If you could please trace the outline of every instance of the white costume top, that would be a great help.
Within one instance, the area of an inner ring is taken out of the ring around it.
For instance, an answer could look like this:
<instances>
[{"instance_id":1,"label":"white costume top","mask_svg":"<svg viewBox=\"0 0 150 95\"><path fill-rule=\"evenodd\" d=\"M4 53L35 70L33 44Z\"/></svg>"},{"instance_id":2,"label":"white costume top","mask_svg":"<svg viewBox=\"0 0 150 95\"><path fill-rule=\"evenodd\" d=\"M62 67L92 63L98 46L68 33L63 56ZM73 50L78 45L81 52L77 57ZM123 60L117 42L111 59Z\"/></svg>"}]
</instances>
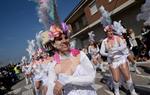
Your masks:
<instances>
[{"instance_id":1,"label":"white costume top","mask_svg":"<svg viewBox=\"0 0 150 95\"><path fill-rule=\"evenodd\" d=\"M85 88L85 90L76 89L75 91L75 89L71 89L71 91L68 91L70 92L66 94L69 95L80 95L78 94L82 93L82 95L96 95L96 91L94 90L89 89L91 90L89 90L87 86L91 86L94 83L96 71L94 69L92 64L84 52L80 51L80 63L76 68L74 73L72 74L74 75L59 74L58 80L65 86L65 85L70 84L74 85L75 87L80 86L82 87L80 88L84 87L87 87L87 89ZM71 87L67 88L68 89Z\"/></svg>"},{"instance_id":2,"label":"white costume top","mask_svg":"<svg viewBox=\"0 0 150 95\"><path fill-rule=\"evenodd\" d=\"M28 65L26 65L22 67L22 72L25 74L29 74L30 72L30 66Z\"/></svg>"},{"instance_id":3,"label":"white costume top","mask_svg":"<svg viewBox=\"0 0 150 95\"><path fill-rule=\"evenodd\" d=\"M42 82L43 85L47 85L48 78L49 70L51 66L51 62L47 63L43 63L39 65L41 65L41 69L40 73Z\"/></svg>"},{"instance_id":4,"label":"white costume top","mask_svg":"<svg viewBox=\"0 0 150 95\"><path fill-rule=\"evenodd\" d=\"M102 42L101 48L100 51L101 55L106 56L108 61L108 63L118 64L117 65L117 66L115 64L114 67L115 68L118 66L122 63L125 63L126 60L124 55L126 54L123 52L128 52L126 51L127 47L122 38L118 37L119 36L114 36L114 42L112 47L110 47L110 45L108 43L108 38L105 38Z\"/></svg>"},{"instance_id":5,"label":"white costume top","mask_svg":"<svg viewBox=\"0 0 150 95\"><path fill-rule=\"evenodd\" d=\"M84 52L80 51L80 63L77 67L74 73L72 74L74 75L69 75L61 74L59 75L59 79L63 85L67 84L68 83L79 85L90 85L94 82L95 78L95 75L96 73L92 65L92 64Z\"/></svg>"},{"instance_id":6,"label":"white costume top","mask_svg":"<svg viewBox=\"0 0 150 95\"><path fill-rule=\"evenodd\" d=\"M126 40L124 39L122 39L124 43L126 46L126 48L122 50L123 54L127 56L130 54L129 51L129 50L127 46Z\"/></svg>"},{"instance_id":7,"label":"white costume top","mask_svg":"<svg viewBox=\"0 0 150 95\"><path fill-rule=\"evenodd\" d=\"M96 72L95 71L90 61L84 52L80 51L80 63L75 70L76 71L72 74L74 75L67 75L62 73L58 75L58 79L57 80L61 82L64 86L68 84L70 84L82 86L87 87L85 86L90 86L94 83L95 77ZM50 63L53 64L50 67L49 71L49 75L48 84L49 84L47 94L45 95L53 95L53 89L55 85L54 81L56 80L56 76L54 68L56 63L57 62ZM93 91L87 90L79 90L81 91L73 90L73 89L66 95L79 95L79 93L82 93L82 95L96 95L96 91L94 89Z\"/></svg>"},{"instance_id":8,"label":"white costume top","mask_svg":"<svg viewBox=\"0 0 150 95\"><path fill-rule=\"evenodd\" d=\"M32 65L32 71L34 75L34 80L38 80L42 81L43 86L44 85L47 85L48 77L48 73L51 66L50 67L51 63L51 62L47 63L36 63Z\"/></svg>"},{"instance_id":9,"label":"white costume top","mask_svg":"<svg viewBox=\"0 0 150 95\"><path fill-rule=\"evenodd\" d=\"M41 63L36 63L32 64L32 71L31 71L33 74L33 79L36 80L41 80L42 78L42 73L41 73L43 69L41 65Z\"/></svg>"},{"instance_id":10,"label":"white costume top","mask_svg":"<svg viewBox=\"0 0 150 95\"><path fill-rule=\"evenodd\" d=\"M22 71L25 75L28 69L27 66L22 66Z\"/></svg>"},{"instance_id":11,"label":"white costume top","mask_svg":"<svg viewBox=\"0 0 150 95\"><path fill-rule=\"evenodd\" d=\"M93 47L89 46L88 51L91 55L94 55L98 53L99 51L99 47L98 46L95 48L91 48Z\"/></svg>"}]
</instances>

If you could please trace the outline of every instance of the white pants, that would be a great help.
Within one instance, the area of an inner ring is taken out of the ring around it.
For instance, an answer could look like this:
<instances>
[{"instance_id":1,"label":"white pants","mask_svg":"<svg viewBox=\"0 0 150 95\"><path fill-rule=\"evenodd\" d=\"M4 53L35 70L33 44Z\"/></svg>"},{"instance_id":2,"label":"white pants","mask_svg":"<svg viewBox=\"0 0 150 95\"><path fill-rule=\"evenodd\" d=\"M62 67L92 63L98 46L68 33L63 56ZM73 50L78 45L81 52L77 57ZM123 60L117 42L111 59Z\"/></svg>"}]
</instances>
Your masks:
<instances>
[{"instance_id":1,"label":"white pants","mask_svg":"<svg viewBox=\"0 0 150 95\"><path fill-rule=\"evenodd\" d=\"M125 56L121 56L121 57L113 59L112 61L109 60L110 65L114 68L114 69L118 67L122 64L126 63L127 61L127 57Z\"/></svg>"}]
</instances>

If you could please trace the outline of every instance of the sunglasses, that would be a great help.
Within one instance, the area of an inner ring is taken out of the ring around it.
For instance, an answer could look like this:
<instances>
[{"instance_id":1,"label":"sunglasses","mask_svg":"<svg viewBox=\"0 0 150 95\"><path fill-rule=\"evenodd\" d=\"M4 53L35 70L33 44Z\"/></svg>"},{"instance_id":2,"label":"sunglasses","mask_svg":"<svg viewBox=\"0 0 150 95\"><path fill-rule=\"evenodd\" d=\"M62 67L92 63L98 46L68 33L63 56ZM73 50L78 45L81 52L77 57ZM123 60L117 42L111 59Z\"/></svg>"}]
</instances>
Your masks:
<instances>
[{"instance_id":1,"label":"sunglasses","mask_svg":"<svg viewBox=\"0 0 150 95\"><path fill-rule=\"evenodd\" d=\"M55 39L56 41L60 41L63 40L63 37L59 36L61 37L56 37ZM64 39L68 39L67 35L66 37L65 35Z\"/></svg>"}]
</instances>

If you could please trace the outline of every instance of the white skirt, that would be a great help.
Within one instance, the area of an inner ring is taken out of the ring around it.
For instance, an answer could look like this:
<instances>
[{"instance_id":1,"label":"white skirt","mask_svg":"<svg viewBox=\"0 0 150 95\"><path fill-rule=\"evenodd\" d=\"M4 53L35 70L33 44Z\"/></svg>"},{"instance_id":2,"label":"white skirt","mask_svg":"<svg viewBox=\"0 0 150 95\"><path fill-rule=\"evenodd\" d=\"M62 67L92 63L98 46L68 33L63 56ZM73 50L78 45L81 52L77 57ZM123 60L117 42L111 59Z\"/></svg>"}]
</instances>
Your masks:
<instances>
[{"instance_id":1,"label":"white skirt","mask_svg":"<svg viewBox=\"0 0 150 95\"><path fill-rule=\"evenodd\" d=\"M123 55L125 56L122 56L118 58L112 59L114 60L108 59L109 64L114 68L114 69L118 67L122 64L125 64L127 61L127 56Z\"/></svg>"}]
</instances>

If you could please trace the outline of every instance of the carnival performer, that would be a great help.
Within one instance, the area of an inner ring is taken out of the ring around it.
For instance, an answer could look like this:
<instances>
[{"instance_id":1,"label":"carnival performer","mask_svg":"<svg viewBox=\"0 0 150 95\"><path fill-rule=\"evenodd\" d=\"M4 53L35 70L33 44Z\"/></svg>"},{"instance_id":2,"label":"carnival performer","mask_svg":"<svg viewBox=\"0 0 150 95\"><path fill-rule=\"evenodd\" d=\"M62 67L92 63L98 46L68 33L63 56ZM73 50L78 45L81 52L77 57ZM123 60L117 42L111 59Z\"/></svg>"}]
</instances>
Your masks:
<instances>
[{"instance_id":1,"label":"carnival performer","mask_svg":"<svg viewBox=\"0 0 150 95\"><path fill-rule=\"evenodd\" d=\"M42 43L42 39L41 34L43 31L39 31L41 32L37 33L35 38L36 38L37 51L38 55L38 59L36 59L40 61L39 66L40 66L39 71L39 75L40 79L39 77L40 84L39 84L41 89L40 90L42 95L46 95L47 89L47 85L48 73L48 69L49 65L48 64L51 58L50 58L48 53L46 53L46 51L43 47Z\"/></svg>"},{"instance_id":2,"label":"carnival performer","mask_svg":"<svg viewBox=\"0 0 150 95\"><path fill-rule=\"evenodd\" d=\"M126 38L125 37L127 32L125 28L121 25L121 21L118 22L114 21L113 24L113 30L115 31L114 34L115 34L121 38L122 38L123 41L125 45L127 45ZM135 71L137 74L141 74L141 73L138 69L136 65L136 63L134 59L134 55L131 54L129 48L127 47L122 51L123 53L123 54L127 56L128 62L129 64L131 62L133 66Z\"/></svg>"},{"instance_id":3,"label":"carnival performer","mask_svg":"<svg viewBox=\"0 0 150 95\"><path fill-rule=\"evenodd\" d=\"M100 51L98 45L95 43L97 42L91 41L89 46L88 49L89 54L92 56L92 62L94 65L95 69L99 68L99 70L100 68L102 72L105 72L105 70L103 66L102 60L99 52Z\"/></svg>"},{"instance_id":4,"label":"carnival performer","mask_svg":"<svg viewBox=\"0 0 150 95\"><path fill-rule=\"evenodd\" d=\"M42 80L41 71L42 71L41 64L42 60L39 58L38 53L35 53L32 57L32 61L31 66L32 70L31 68L31 73L33 78L35 89L36 95L42 95L41 86L42 88L41 84Z\"/></svg>"},{"instance_id":5,"label":"carnival performer","mask_svg":"<svg viewBox=\"0 0 150 95\"><path fill-rule=\"evenodd\" d=\"M39 75L39 71L40 73L39 68L36 67L39 67L39 61L38 63L39 59L38 54L35 47L36 45L35 44L35 40L30 40L32 41L28 40L28 48L26 49L29 54L30 60L29 69L29 73L26 75L30 77L31 81L31 83L35 91L35 94L37 95L41 95L40 92L39 87L40 89L40 81L39 76L40 74Z\"/></svg>"},{"instance_id":6,"label":"carnival performer","mask_svg":"<svg viewBox=\"0 0 150 95\"><path fill-rule=\"evenodd\" d=\"M35 94L38 95L42 95L42 73L43 69L41 63L42 65L42 60L37 51L35 51L32 55L32 59L30 64L29 65L29 71L28 76L32 79L30 80L34 83L32 84L35 89Z\"/></svg>"},{"instance_id":7,"label":"carnival performer","mask_svg":"<svg viewBox=\"0 0 150 95\"><path fill-rule=\"evenodd\" d=\"M50 29L50 35L51 39L53 36L53 40L51 41L53 45L57 50L57 51L54 56L54 59L57 64L55 66L55 71L57 75L58 76L54 86L54 95L81 95L79 94L86 95L96 95L96 92L92 86L92 85L94 82L95 77L95 73L96 73L91 63L85 53L76 49L71 49L69 45L68 31L67 26L63 23L62 27L58 27L57 25L52 25ZM50 76L49 78L51 78ZM49 87L48 88L49 90Z\"/></svg>"},{"instance_id":8,"label":"carnival performer","mask_svg":"<svg viewBox=\"0 0 150 95\"><path fill-rule=\"evenodd\" d=\"M127 62L127 56L123 53L127 46L126 45L125 43L124 45L123 39L118 36L113 35L113 26L111 25L109 25L105 27L104 30L107 36L103 41L101 47L100 52L103 56L107 56L107 58L111 72L112 74L114 86L114 91L115 95L120 95L119 90L119 84L120 76L123 75L125 79L128 86L128 88L130 91L131 95L137 95L137 93L135 91L132 80L131 75L129 71L129 68Z\"/></svg>"},{"instance_id":9,"label":"carnival performer","mask_svg":"<svg viewBox=\"0 0 150 95\"><path fill-rule=\"evenodd\" d=\"M29 67L27 63L24 63L22 67L22 72L24 73L25 81L26 81L26 85L30 84L29 83L29 79L28 75L29 71L28 69Z\"/></svg>"},{"instance_id":10,"label":"carnival performer","mask_svg":"<svg viewBox=\"0 0 150 95\"><path fill-rule=\"evenodd\" d=\"M89 37L89 41L90 43L88 47L88 53L91 55L92 59L91 60L96 70L99 69L103 72L105 72L105 69L104 69L102 61L99 50L99 47L96 43L95 38L94 40L95 34L93 32L95 31L92 31L88 33Z\"/></svg>"},{"instance_id":11,"label":"carnival performer","mask_svg":"<svg viewBox=\"0 0 150 95\"><path fill-rule=\"evenodd\" d=\"M41 78L42 76L41 81L42 85L41 83L42 87L42 95L46 95L48 88L48 83L47 85L48 81L48 76L52 77L54 76L48 74L52 72L49 72L53 70L51 70L52 66L53 68L55 67L51 65L53 65L52 62L52 57L50 57L48 53L46 51L42 51L40 55L42 59L41 69L42 67L41 74ZM52 95L51 93L50 95Z\"/></svg>"},{"instance_id":12,"label":"carnival performer","mask_svg":"<svg viewBox=\"0 0 150 95\"><path fill-rule=\"evenodd\" d=\"M33 60L31 64L32 69L31 73L32 71L32 74L35 86L36 95L46 95L47 90L48 74L50 65L49 64L51 61L52 60L50 56L49 58L48 52L47 54L44 50L40 49L38 49L38 53L33 55Z\"/></svg>"},{"instance_id":13,"label":"carnival performer","mask_svg":"<svg viewBox=\"0 0 150 95\"><path fill-rule=\"evenodd\" d=\"M29 79L27 75L28 75L28 73L29 69L28 71L29 67L27 63L27 59L24 55L21 60L22 67L21 65L22 69L22 71L24 74L25 79L26 83L26 85L29 84Z\"/></svg>"},{"instance_id":14,"label":"carnival performer","mask_svg":"<svg viewBox=\"0 0 150 95\"><path fill-rule=\"evenodd\" d=\"M52 80L54 77L56 81L55 75L55 72L51 70L53 69L54 71L54 66L56 65L53 65L51 61L52 60L52 56L51 58L48 53L43 49L39 48L37 51L32 54L32 60L30 64L30 73L27 75L30 76L32 79L33 77L33 86L35 89L35 94L38 95L46 95L47 92L48 86L48 84L52 82L52 83L54 83L54 79L53 82ZM48 81L48 76L52 77L52 79L51 77ZM54 95L52 94L47 94L48 95ZM54 76L51 75L53 75L54 73Z\"/></svg>"}]
</instances>

